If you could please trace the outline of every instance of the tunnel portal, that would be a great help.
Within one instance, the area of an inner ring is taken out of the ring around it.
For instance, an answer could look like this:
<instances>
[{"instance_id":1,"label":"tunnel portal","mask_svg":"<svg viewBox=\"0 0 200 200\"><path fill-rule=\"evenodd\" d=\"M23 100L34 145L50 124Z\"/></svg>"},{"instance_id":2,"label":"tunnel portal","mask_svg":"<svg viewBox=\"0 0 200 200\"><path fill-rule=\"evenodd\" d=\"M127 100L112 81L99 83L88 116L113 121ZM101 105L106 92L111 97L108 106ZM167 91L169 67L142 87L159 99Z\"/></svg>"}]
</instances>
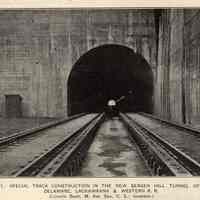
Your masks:
<instances>
[{"instance_id":1,"label":"tunnel portal","mask_svg":"<svg viewBox=\"0 0 200 200\"><path fill-rule=\"evenodd\" d=\"M124 96L124 98L116 104L121 111L130 112L135 112L142 111L151 113L152 109L153 79L151 68L145 59L141 55L136 53L131 49L127 47L118 45L108 44L110 45L103 45L90 50L79 58L72 68L68 81L68 115L72 115L84 112L101 112L105 110L108 101L111 99L117 100Z\"/></svg>"}]
</instances>

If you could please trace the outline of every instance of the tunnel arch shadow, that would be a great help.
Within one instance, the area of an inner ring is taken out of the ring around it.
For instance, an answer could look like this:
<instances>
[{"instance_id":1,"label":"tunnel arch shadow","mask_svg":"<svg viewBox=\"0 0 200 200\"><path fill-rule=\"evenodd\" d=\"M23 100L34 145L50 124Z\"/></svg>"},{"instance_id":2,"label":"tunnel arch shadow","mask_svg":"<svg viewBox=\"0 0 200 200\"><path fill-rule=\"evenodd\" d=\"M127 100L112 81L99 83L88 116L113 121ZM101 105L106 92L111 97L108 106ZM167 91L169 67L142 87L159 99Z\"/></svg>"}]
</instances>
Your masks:
<instances>
[{"instance_id":1,"label":"tunnel arch shadow","mask_svg":"<svg viewBox=\"0 0 200 200\"><path fill-rule=\"evenodd\" d=\"M68 116L84 112L100 112L104 111L109 99L118 99L122 96L126 97L118 104L119 110L126 112L136 112L141 111L151 113L152 111L153 79L153 74L150 66L147 62L141 55L136 53L131 49L124 46L112 44L106 44L93 48L81 56L73 66L69 76L67 84L68 102ZM128 93L132 90L132 94Z\"/></svg>"}]
</instances>

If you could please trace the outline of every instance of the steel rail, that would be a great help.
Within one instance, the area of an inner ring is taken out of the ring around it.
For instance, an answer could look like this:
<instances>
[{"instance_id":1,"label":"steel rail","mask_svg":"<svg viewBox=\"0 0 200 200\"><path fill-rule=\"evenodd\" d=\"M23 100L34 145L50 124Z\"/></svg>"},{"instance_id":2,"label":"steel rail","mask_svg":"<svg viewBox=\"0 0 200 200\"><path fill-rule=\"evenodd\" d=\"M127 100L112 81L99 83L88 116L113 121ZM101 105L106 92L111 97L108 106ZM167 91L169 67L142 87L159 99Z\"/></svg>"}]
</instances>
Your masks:
<instances>
[{"instance_id":1,"label":"steel rail","mask_svg":"<svg viewBox=\"0 0 200 200\"><path fill-rule=\"evenodd\" d=\"M154 175L175 176L189 176L200 175L200 164L187 155L181 151L147 128L143 126L125 114L120 113L121 118L125 123L130 131L132 136L140 148L142 153L145 158L147 163L153 171Z\"/></svg>"},{"instance_id":2,"label":"steel rail","mask_svg":"<svg viewBox=\"0 0 200 200\"><path fill-rule=\"evenodd\" d=\"M18 139L20 139L30 135L39 133L39 132L55 126L62 124L75 119L80 117L86 115L86 113L80 113L82 114L74 115L74 116L62 119L56 120L52 122L46 123L38 127L34 128L26 129L27 130L17 132L7 137L1 137L0 140L0 146L6 144L10 143L17 140Z\"/></svg>"},{"instance_id":3,"label":"steel rail","mask_svg":"<svg viewBox=\"0 0 200 200\"><path fill-rule=\"evenodd\" d=\"M200 130L197 129L193 127L188 127L190 126L185 125L175 122L170 121L156 116L154 115L152 115L148 113L141 112L137 114L141 114L143 116L154 119L155 120L157 120L167 125L174 127L178 128L177 129L186 131L198 137L200 137Z\"/></svg>"},{"instance_id":4,"label":"steel rail","mask_svg":"<svg viewBox=\"0 0 200 200\"><path fill-rule=\"evenodd\" d=\"M99 114L78 130L68 135L60 142L55 145L49 150L36 159L34 160L19 171L13 175L14 177L29 176L59 176L66 175L71 176L75 174L78 170L85 155L88 147L92 143L92 139L90 140L88 145L84 144L83 141L84 140L96 130L104 118L104 114ZM76 151L80 146L84 146L84 150L80 151ZM76 166L73 165L75 157L77 158L76 162ZM62 169L65 168L65 170Z\"/></svg>"}]
</instances>

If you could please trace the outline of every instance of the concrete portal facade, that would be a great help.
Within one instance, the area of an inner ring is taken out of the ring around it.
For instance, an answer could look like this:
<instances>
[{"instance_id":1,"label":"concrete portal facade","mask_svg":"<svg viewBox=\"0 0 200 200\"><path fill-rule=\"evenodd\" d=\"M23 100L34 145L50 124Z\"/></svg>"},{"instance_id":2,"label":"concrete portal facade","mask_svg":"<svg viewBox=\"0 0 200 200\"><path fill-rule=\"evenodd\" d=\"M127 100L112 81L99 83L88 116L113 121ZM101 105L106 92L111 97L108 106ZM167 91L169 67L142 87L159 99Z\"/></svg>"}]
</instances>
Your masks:
<instances>
[{"instance_id":1,"label":"concrete portal facade","mask_svg":"<svg viewBox=\"0 0 200 200\"><path fill-rule=\"evenodd\" d=\"M155 81L155 89L156 93L155 96L156 114L171 120L183 123L192 124L199 124L200 120L200 48L200 9L170 9L168 10L163 10L159 17L159 34L158 57L157 75Z\"/></svg>"},{"instance_id":2,"label":"concrete portal facade","mask_svg":"<svg viewBox=\"0 0 200 200\"><path fill-rule=\"evenodd\" d=\"M96 47L107 44L116 44L131 48L134 51L143 55L152 68L154 76L154 93L153 98L155 114L174 121L191 124L198 124L200 120L200 39L200 9L123 9L119 10L113 9L80 9L62 10L0 10L0 116L5 116L6 112L6 95L19 95L23 98L22 105L22 116L29 117L62 117L67 116L67 83L69 75L73 66L80 57L90 50Z\"/></svg>"},{"instance_id":3,"label":"concrete portal facade","mask_svg":"<svg viewBox=\"0 0 200 200\"><path fill-rule=\"evenodd\" d=\"M156 40L154 14L153 10L83 10L18 10L0 11L0 80L0 115L5 116L5 94L19 94L23 97L22 108L23 116L48 117L63 117L67 115L67 82L72 66L78 59L82 55L92 48L105 44L119 44L129 47L142 54L155 70L156 64Z\"/></svg>"}]
</instances>

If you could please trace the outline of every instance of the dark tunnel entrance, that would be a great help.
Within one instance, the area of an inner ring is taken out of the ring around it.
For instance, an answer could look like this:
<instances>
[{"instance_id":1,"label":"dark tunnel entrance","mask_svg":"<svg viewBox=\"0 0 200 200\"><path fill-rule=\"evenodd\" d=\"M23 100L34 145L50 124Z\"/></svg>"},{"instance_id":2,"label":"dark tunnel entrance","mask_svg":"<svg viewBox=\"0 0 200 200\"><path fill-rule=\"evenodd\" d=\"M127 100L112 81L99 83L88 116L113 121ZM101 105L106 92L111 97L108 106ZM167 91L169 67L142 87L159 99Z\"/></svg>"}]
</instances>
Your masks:
<instances>
[{"instance_id":1,"label":"dark tunnel entrance","mask_svg":"<svg viewBox=\"0 0 200 200\"><path fill-rule=\"evenodd\" d=\"M68 114L72 115L83 112L100 112L104 111L108 101L112 99L116 100L123 96L126 96L123 100L119 102L117 106L121 111L130 112L135 112L142 111L151 113L152 109L153 79L151 68L145 59L141 55L137 54L130 48L118 45L103 45L92 49L79 58L79 60L74 64L68 80Z\"/></svg>"}]
</instances>

